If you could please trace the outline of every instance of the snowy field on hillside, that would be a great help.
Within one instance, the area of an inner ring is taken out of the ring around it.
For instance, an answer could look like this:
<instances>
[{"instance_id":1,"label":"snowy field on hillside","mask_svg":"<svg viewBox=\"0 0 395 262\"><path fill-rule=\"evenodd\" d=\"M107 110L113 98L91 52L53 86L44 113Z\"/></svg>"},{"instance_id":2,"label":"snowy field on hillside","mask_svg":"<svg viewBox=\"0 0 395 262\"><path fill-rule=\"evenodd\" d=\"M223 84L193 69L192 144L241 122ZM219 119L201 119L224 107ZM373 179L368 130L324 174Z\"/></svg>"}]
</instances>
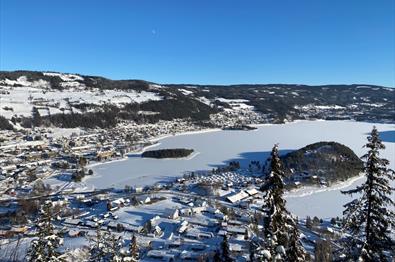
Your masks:
<instances>
[{"instance_id":1,"label":"snowy field on hillside","mask_svg":"<svg viewBox=\"0 0 395 262\"><path fill-rule=\"evenodd\" d=\"M230 99L220 98L216 98L214 99L224 103L226 103L232 108L225 108L225 111L230 111L237 110L248 109L253 110L254 108L254 106L248 105L249 100L243 99Z\"/></svg>"},{"instance_id":2,"label":"snowy field on hillside","mask_svg":"<svg viewBox=\"0 0 395 262\"><path fill-rule=\"evenodd\" d=\"M395 126L390 124L377 124L348 121L300 121L281 125L263 125L253 131L224 131L208 132L200 134L186 134L162 139L151 149L176 148L191 148L200 153L190 160L184 159L150 159L138 157L131 157L125 161L111 162L93 167L96 175L83 181L88 185L98 188L104 188L112 186L122 188L126 185L137 186L149 185L158 182L170 181L188 171L208 170L235 160L240 162L242 166L246 166L251 160L258 160L263 161L269 156L271 149L275 143L279 143L281 154L285 153L319 141L335 141L350 147L359 157L365 153L363 146L366 142L366 137L375 124L379 131L385 134L394 134ZM330 188L306 191L302 191L288 195L287 199L290 210L299 216L314 215L326 217L341 215L342 205L350 198L339 193L340 188L349 188L350 184L344 184L334 189ZM382 155L391 161L391 167L394 168L395 144L394 139L386 135L385 144L387 148ZM352 183L351 188L364 180L360 179Z\"/></svg>"},{"instance_id":3,"label":"snowy field on hillside","mask_svg":"<svg viewBox=\"0 0 395 262\"><path fill-rule=\"evenodd\" d=\"M25 77L21 77L16 80L4 80L0 81L0 115L10 118L15 115L31 116L33 106L37 107L42 115L54 114L63 112L70 113L70 105L87 104L102 105L108 103L119 106L131 103L140 103L152 100L162 100L161 96L154 92L143 91L139 92L134 90L103 90L88 88L84 85L78 82L72 80L79 80L78 76L65 74L61 77L69 81L62 82L63 90L50 89L50 84L44 80L31 82L27 81ZM79 112L78 108L72 107L74 113ZM13 86L14 84L19 86Z\"/></svg>"}]
</instances>

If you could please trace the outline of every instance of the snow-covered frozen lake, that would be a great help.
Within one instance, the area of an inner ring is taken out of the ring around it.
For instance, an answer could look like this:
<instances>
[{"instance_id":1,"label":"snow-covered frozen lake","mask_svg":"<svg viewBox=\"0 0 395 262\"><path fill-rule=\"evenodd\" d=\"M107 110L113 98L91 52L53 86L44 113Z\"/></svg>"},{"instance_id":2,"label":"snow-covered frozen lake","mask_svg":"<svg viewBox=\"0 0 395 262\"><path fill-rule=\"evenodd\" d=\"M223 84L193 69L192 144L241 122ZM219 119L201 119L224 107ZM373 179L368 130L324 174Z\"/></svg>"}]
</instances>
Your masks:
<instances>
[{"instance_id":1,"label":"snow-covered frozen lake","mask_svg":"<svg viewBox=\"0 0 395 262\"><path fill-rule=\"evenodd\" d=\"M99 188L117 187L122 188L126 185L141 186L174 179L174 177L181 176L187 171L208 170L236 159L243 165L248 164L250 160L257 160L264 161L268 156L274 144L279 143L281 154L318 141L334 141L344 144L352 149L359 157L365 153L363 146L366 142L366 137L374 125L384 134L383 139L387 148L382 155L391 161L391 168L395 167L395 125L387 124L377 124L348 121L301 121L278 125L264 125L253 131L218 131L195 134L187 134L174 136L161 139L159 144L149 149L172 148L191 148L198 152L192 159L149 159L138 157L131 157L126 160L106 163L93 167L95 175L86 179L85 184ZM333 188L328 190L317 190L320 192L311 192L304 190L300 192L287 195L288 208L295 214L301 217L308 215L316 215L324 218L340 215L343 209L342 205L350 199L339 192L340 188ZM364 180L360 179L353 182L351 188Z\"/></svg>"}]
</instances>

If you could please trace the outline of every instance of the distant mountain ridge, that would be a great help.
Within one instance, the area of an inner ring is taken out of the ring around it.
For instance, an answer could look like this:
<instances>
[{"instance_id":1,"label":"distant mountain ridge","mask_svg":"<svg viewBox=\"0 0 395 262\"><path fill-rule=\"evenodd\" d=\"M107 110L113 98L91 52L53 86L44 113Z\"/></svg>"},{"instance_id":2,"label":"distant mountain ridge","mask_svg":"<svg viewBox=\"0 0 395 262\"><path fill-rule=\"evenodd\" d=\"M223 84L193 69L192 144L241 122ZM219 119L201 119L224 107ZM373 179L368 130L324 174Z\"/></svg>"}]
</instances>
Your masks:
<instances>
[{"instance_id":1,"label":"distant mountain ridge","mask_svg":"<svg viewBox=\"0 0 395 262\"><path fill-rule=\"evenodd\" d=\"M313 87L317 88L334 87L361 87L382 88L389 89L393 88L379 85L366 84L362 83L358 84L327 84L317 85L295 84L273 83L262 84L258 83L244 84L193 84L189 83L181 84L174 84L170 83L162 84L140 79L125 79L115 80L100 76L86 75L75 73L66 73L50 71L31 71L27 70L5 71L0 71L0 80L8 79L15 80L21 76L27 76L31 81L42 79L50 81L54 84L53 88L59 88L58 83L62 82L61 75L69 75L78 76L82 78L74 80L83 83L96 85L98 84L107 89L111 88L128 87L142 87L150 85L148 84L159 85L166 87L238 87L236 88L245 87L274 87L272 86L281 87Z\"/></svg>"},{"instance_id":2,"label":"distant mountain ridge","mask_svg":"<svg viewBox=\"0 0 395 262\"><path fill-rule=\"evenodd\" d=\"M205 85L183 84L159 84L142 80L111 80L103 77L51 72L23 71L0 71L0 86L1 102L0 115L8 119L26 119L31 117L32 107L37 107L46 122L56 126L69 127L84 126L87 115L100 121L89 123L86 127L100 126L105 128L113 126L122 121L132 120L141 123L154 123L160 120L187 119L205 125L213 125L223 118L246 119L241 125L249 122L278 123L300 119L348 119L363 121L395 123L395 89L372 85L323 85L317 86L282 84ZM74 114L71 122L69 114Z\"/></svg>"}]
</instances>

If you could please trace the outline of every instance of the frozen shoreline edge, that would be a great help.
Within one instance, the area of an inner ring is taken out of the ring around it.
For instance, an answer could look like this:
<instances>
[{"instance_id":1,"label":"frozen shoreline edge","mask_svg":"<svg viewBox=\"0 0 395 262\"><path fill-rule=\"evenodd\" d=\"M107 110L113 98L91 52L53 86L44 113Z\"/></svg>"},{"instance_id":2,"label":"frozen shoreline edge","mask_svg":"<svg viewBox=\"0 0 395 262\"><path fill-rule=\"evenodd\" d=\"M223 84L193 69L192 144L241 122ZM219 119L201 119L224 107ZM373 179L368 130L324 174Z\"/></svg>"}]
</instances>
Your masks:
<instances>
[{"instance_id":1,"label":"frozen shoreline edge","mask_svg":"<svg viewBox=\"0 0 395 262\"><path fill-rule=\"evenodd\" d=\"M125 153L125 155L132 154L140 154L147 150L147 149L161 145L160 140L170 137L198 134L206 133L222 131L222 129L218 128L214 128L212 129L205 129L193 131L188 131L175 134L169 134L156 137L149 139L150 142L154 142L154 144L148 145L144 147L137 151L132 151ZM108 160L104 162L96 162L89 164L85 167L89 168L87 169L116 162L125 161L130 157L126 156L122 158L116 158ZM190 156L183 158L179 158L182 159L189 160L201 153L199 152L195 152L197 153L194 153Z\"/></svg>"},{"instance_id":2,"label":"frozen shoreline edge","mask_svg":"<svg viewBox=\"0 0 395 262\"><path fill-rule=\"evenodd\" d=\"M331 191L340 190L350 186L359 180L363 179L365 176L364 174L360 174L360 175L353 177L350 178L345 181L338 182L328 187L319 187L311 186L303 187L289 191L287 191L284 195L285 198L294 198L303 197L319 193Z\"/></svg>"}]
</instances>

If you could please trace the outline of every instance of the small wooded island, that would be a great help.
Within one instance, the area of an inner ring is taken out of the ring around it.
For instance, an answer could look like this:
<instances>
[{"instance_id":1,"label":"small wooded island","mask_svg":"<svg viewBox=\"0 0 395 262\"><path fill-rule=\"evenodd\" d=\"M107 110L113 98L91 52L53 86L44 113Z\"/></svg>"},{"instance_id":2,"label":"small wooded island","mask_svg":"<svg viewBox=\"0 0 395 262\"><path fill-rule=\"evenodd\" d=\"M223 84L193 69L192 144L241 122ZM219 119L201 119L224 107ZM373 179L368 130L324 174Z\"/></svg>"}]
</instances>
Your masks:
<instances>
[{"instance_id":1,"label":"small wooded island","mask_svg":"<svg viewBox=\"0 0 395 262\"><path fill-rule=\"evenodd\" d=\"M235 130L248 131L257 129L257 128L252 126L246 125L236 125L232 126L224 127L223 130Z\"/></svg>"},{"instance_id":2,"label":"small wooded island","mask_svg":"<svg viewBox=\"0 0 395 262\"><path fill-rule=\"evenodd\" d=\"M193 153L194 150L192 149L176 148L174 149L166 149L152 150L143 152L141 156L145 158L179 158L186 157Z\"/></svg>"}]
</instances>

